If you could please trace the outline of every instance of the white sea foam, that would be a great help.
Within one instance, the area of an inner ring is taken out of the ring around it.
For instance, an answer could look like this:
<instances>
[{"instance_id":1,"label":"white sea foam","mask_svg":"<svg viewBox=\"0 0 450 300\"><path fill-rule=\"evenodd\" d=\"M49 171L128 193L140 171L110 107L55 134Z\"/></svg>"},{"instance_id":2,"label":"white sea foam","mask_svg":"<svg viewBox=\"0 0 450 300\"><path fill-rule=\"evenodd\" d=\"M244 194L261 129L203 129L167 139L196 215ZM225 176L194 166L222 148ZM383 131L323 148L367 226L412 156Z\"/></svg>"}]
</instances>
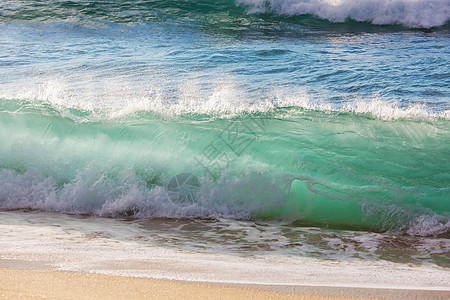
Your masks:
<instances>
[{"instance_id":1,"label":"white sea foam","mask_svg":"<svg viewBox=\"0 0 450 300\"><path fill-rule=\"evenodd\" d=\"M202 240L201 232L196 232L203 243L197 245L197 250L183 251L188 243L195 243L176 234L176 229L171 228L166 231L143 227L136 223L125 222L118 220L91 218L42 213L0 212L0 249L1 263L28 267L41 264L52 269L138 277L205 282L240 283L278 285L284 292L304 291L305 285L320 286L415 289L449 291L448 270L432 264L418 264L396 263L381 259L359 259L365 253L360 247L349 250L356 255L351 259L345 259L346 250L334 251L345 256L324 260L317 258L318 253L327 254L323 245L313 247L314 257L299 255L285 255L272 249L262 255L255 251L245 253L245 255L223 253L223 239L217 247L206 238ZM236 234L231 226L220 232L227 239L235 237L238 245L248 244L247 235L239 236L238 232L251 232L254 227L240 226ZM437 248L426 244L427 240L415 241L413 247L421 247L427 250ZM258 228L262 231L255 232L260 243L266 236L264 234L270 227ZM369 294L369 290L364 290L361 295L379 297L380 290L376 290ZM315 236L329 235L326 229L316 232ZM347 234L343 233L347 243L354 242ZM372 234L370 239L381 241L382 236L377 237ZM274 233L268 236L274 240L280 237ZM392 252L387 251L390 256L398 256L398 251ZM214 251L198 250L200 245ZM448 244L444 240L443 250L448 250ZM275 230L286 230L290 227L279 227ZM338 232L332 232L332 236L339 236ZM363 240L368 235L360 234ZM393 245L392 240L386 245ZM227 222L232 225L238 222Z\"/></svg>"},{"instance_id":2,"label":"white sea foam","mask_svg":"<svg viewBox=\"0 0 450 300\"><path fill-rule=\"evenodd\" d=\"M167 118L191 114L208 115L214 117L231 117L244 113L262 113L273 112L281 108L294 108L294 110L279 112L277 117L294 117L300 113L296 108L327 112L347 112L370 115L376 118L386 120L408 119L423 121L437 118L450 119L450 110L439 111L429 105L422 103L401 104L397 101L376 96L365 99L358 97L352 99L348 98L344 105L314 96L301 87L294 89L286 89L275 87L257 99L232 78L216 80L212 84L211 89L201 89L201 83L194 81L188 81L171 93L151 81L150 87L122 80L115 82L103 82L91 83L88 79L71 86L64 78L54 77L41 82L29 80L0 88L0 99L20 99L28 101L26 108L30 105L40 107L44 105L49 105L66 117L70 117L76 121L96 121L115 120L143 112L151 112ZM70 111L74 109L88 113L82 116L75 115Z\"/></svg>"},{"instance_id":3,"label":"white sea foam","mask_svg":"<svg viewBox=\"0 0 450 300\"><path fill-rule=\"evenodd\" d=\"M399 24L410 27L417 28L429 28L446 24L450 19L450 2L447 0L238 0L238 3L248 6L248 13L262 13L273 12L284 15L302 15L309 14L334 22L343 22L349 19L364 22L370 22L377 25Z\"/></svg>"},{"instance_id":4,"label":"white sea foam","mask_svg":"<svg viewBox=\"0 0 450 300\"><path fill-rule=\"evenodd\" d=\"M406 119L421 120L426 120L435 117L446 119L448 119L448 111L444 111L439 113L432 112L428 106L422 103L412 103L409 105L403 107L396 101L383 100L375 96L373 99L366 100L358 99L344 105L340 110L361 114L369 114L379 119L388 120Z\"/></svg>"},{"instance_id":5,"label":"white sea foam","mask_svg":"<svg viewBox=\"0 0 450 300\"><path fill-rule=\"evenodd\" d=\"M442 234L450 231L450 221L446 218L436 215L422 215L412 221L408 228L406 232L411 235L420 236L429 236Z\"/></svg>"},{"instance_id":6,"label":"white sea foam","mask_svg":"<svg viewBox=\"0 0 450 300\"><path fill-rule=\"evenodd\" d=\"M207 178L199 178L199 186L171 186L170 183L150 188L137 177L133 170L124 170L117 175L108 177L108 171L103 169L95 170L88 168L80 171L74 180L64 184L59 183L54 177L41 175L34 171L28 171L22 174L6 169L0 171L0 209L27 209L62 212L77 214L88 214L107 217L115 217L132 216L138 218L226 218L243 220L252 218L259 213L269 210L286 206L286 192L283 188L283 184L278 182L273 176L250 173L244 178L233 177L225 175L215 182ZM405 219L401 231L414 236L434 236L446 233L450 230L450 224L448 218L430 213L411 215ZM397 230L398 225L394 225L393 231ZM390 228L387 221L385 230ZM397 212L396 206L390 209ZM372 201L372 207L378 204ZM410 215L407 211L404 216Z\"/></svg>"},{"instance_id":7,"label":"white sea foam","mask_svg":"<svg viewBox=\"0 0 450 300\"><path fill-rule=\"evenodd\" d=\"M236 219L248 219L255 213L270 207L282 205L284 193L274 182L272 178L257 174L251 175L247 178L235 178L225 177L216 182L212 182L207 178L201 179L200 185L191 190L166 185L147 188L132 170L124 170L117 175L117 179L107 178L107 171L102 169L94 170L88 168L79 172L75 179L63 185L59 184L54 177L46 177L31 171L21 174L8 170L0 170L0 209L15 209L24 208L47 211L53 211L114 217L129 214L141 218L193 218L197 217L210 218L226 217ZM253 195L248 195L251 190Z\"/></svg>"}]
</instances>

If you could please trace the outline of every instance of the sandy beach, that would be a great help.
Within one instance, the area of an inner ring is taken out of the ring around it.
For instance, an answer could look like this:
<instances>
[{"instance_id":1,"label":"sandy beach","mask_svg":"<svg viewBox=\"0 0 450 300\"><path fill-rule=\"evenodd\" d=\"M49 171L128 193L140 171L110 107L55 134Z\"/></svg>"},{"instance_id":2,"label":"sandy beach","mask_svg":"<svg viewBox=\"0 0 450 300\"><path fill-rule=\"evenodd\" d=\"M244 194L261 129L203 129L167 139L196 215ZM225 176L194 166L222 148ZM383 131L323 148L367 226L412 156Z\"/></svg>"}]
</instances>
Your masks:
<instances>
[{"instance_id":1,"label":"sandy beach","mask_svg":"<svg viewBox=\"0 0 450 300\"><path fill-rule=\"evenodd\" d=\"M16 270L2 269L0 273L0 297L5 298L36 298L81 299L152 299L186 299L190 298L205 299L211 298L220 299L238 298L243 299L299 299L299 295L273 292L255 289L197 284L160 280L91 274L56 271ZM305 296L309 299L327 299L331 297Z\"/></svg>"},{"instance_id":2,"label":"sandy beach","mask_svg":"<svg viewBox=\"0 0 450 300\"><path fill-rule=\"evenodd\" d=\"M448 299L450 292L433 291L374 289L340 288L314 287L307 286L301 287L291 287L291 292L281 292L270 286L228 286L220 284L191 283L175 281L92 274L58 271L0 269L0 294L1 298L19 299L30 298L37 299L46 298L69 299L122 299L126 298L133 299L257 299L387 299ZM336 296L342 294L348 296Z\"/></svg>"}]
</instances>

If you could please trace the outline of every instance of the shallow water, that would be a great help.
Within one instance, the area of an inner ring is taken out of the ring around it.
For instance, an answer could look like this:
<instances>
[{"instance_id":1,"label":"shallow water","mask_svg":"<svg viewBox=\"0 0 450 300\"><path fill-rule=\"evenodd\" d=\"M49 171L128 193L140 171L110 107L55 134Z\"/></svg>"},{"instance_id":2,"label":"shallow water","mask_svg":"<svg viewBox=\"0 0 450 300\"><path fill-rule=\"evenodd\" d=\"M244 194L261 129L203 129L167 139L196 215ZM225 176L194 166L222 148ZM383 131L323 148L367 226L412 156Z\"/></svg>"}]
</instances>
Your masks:
<instances>
[{"instance_id":1,"label":"shallow water","mask_svg":"<svg viewBox=\"0 0 450 300\"><path fill-rule=\"evenodd\" d=\"M138 277L205 282L271 285L291 292L303 286L349 287L418 290L437 290L448 291L448 239L403 236L323 229L270 222L264 223L230 220L175 220L171 219L129 220L40 212L0 212L0 268L62 270Z\"/></svg>"}]
</instances>

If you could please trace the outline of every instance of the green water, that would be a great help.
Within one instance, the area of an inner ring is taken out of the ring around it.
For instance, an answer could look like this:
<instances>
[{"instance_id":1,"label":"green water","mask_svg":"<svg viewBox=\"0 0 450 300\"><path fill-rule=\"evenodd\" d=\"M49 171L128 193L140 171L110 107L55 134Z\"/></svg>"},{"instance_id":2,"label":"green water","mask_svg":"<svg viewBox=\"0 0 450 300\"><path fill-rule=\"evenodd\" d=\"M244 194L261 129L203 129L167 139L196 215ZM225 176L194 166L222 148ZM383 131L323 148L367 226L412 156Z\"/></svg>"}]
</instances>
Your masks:
<instances>
[{"instance_id":1,"label":"green water","mask_svg":"<svg viewBox=\"0 0 450 300\"><path fill-rule=\"evenodd\" d=\"M286 108L264 113L246 114L224 119L192 114L170 118L163 118L149 113L108 122L77 122L61 115L50 108L28 108L17 111L5 111L12 108L6 105L0 116L0 153L1 183L4 187L0 195L0 203L3 208L20 208L24 207L106 215L131 215L141 217L201 217L268 218L297 220L305 224L385 230L410 230L420 222L427 222L434 226L444 226L449 219L449 129L447 120L435 119L424 121L402 120L381 120L366 115L337 112L308 111L296 108Z\"/></svg>"}]
</instances>

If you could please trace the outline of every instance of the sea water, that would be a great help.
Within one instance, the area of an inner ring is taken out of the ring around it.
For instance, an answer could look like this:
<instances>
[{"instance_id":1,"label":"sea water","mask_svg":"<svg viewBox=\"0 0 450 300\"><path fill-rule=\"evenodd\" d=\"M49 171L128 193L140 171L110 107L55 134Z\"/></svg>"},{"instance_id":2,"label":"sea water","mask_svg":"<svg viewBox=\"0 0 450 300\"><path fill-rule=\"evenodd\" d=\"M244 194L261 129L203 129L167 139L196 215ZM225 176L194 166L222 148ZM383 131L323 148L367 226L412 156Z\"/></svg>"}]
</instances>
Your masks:
<instances>
[{"instance_id":1,"label":"sea water","mask_svg":"<svg viewBox=\"0 0 450 300\"><path fill-rule=\"evenodd\" d=\"M0 209L5 210L31 210L119 218L157 232L164 246L209 251L225 250L235 254L272 253L333 259L391 260L449 266L450 190L450 103L449 99L450 5L446 0L394 0L300 0L98 1L5 1L0 2Z\"/></svg>"}]
</instances>

